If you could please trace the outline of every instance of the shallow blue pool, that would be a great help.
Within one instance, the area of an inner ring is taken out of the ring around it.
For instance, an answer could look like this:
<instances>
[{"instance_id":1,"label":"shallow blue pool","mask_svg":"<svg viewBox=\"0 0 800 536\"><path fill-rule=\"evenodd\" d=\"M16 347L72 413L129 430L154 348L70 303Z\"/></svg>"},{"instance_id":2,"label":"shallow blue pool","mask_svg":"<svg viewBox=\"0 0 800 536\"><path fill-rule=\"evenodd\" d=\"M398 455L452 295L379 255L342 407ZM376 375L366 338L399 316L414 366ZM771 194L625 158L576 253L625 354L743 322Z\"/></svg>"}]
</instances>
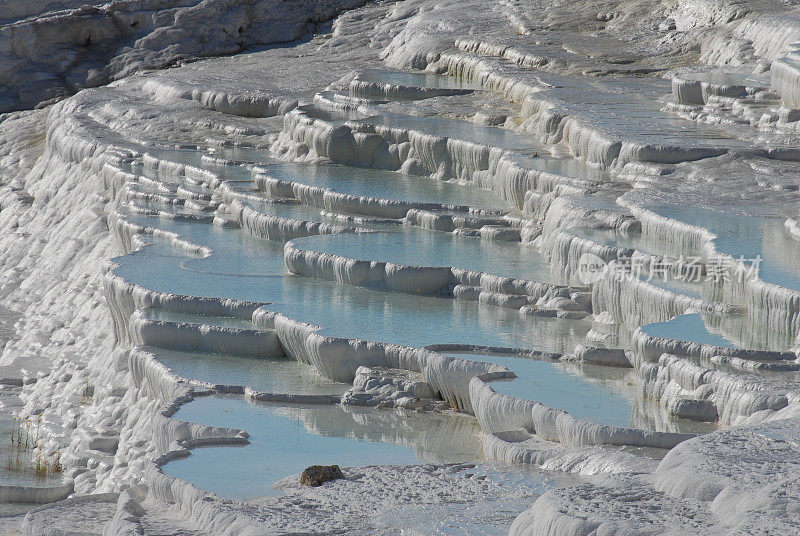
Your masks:
<instances>
[{"instance_id":1,"label":"shallow blue pool","mask_svg":"<svg viewBox=\"0 0 800 536\"><path fill-rule=\"evenodd\" d=\"M440 181L428 177L402 174L396 172L339 165L324 165L281 163L276 163L263 167L264 173L275 179L292 181L313 186L332 189L337 192L367 197L423 203L432 203L474 206L493 209L510 209L509 205L492 192L480 188Z\"/></svg>"},{"instance_id":2,"label":"shallow blue pool","mask_svg":"<svg viewBox=\"0 0 800 536\"><path fill-rule=\"evenodd\" d=\"M784 218L747 216L735 214L729 214L701 208L682 206L661 206L649 208L660 215L690 224L705 228L716 235L715 243L718 251L738 259L742 257L746 266L755 269L759 278L764 281L796 290L800 290L800 242L792 238L784 227ZM749 272L743 276L750 276Z\"/></svg>"},{"instance_id":3,"label":"shallow blue pool","mask_svg":"<svg viewBox=\"0 0 800 536\"><path fill-rule=\"evenodd\" d=\"M683 315L677 315L668 321L664 322L649 324L641 327L641 330L646 334L657 337L693 342L729 348L735 347L734 343L726 338L718 334L710 332L700 314L685 314Z\"/></svg>"},{"instance_id":4,"label":"shallow blue pool","mask_svg":"<svg viewBox=\"0 0 800 536\"><path fill-rule=\"evenodd\" d=\"M313 367L289 358L257 358L189 352L149 347L143 349L154 354L157 360L182 377L215 384L246 386L263 393L315 395L340 395L353 386L334 382L319 375Z\"/></svg>"},{"instance_id":5,"label":"shallow blue pool","mask_svg":"<svg viewBox=\"0 0 800 536\"><path fill-rule=\"evenodd\" d=\"M332 254L354 259L380 261L412 266L429 266L463 268L506 277L545 282L556 282L556 277L551 274L549 265L534 246L520 243L441 233L407 227L397 232L388 232L365 235L351 234L313 236L291 241L300 249Z\"/></svg>"},{"instance_id":6,"label":"shallow blue pool","mask_svg":"<svg viewBox=\"0 0 800 536\"><path fill-rule=\"evenodd\" d=\"M211 447L194 449L190 457L170 462L161 468L166 474L184 479L203 489L231 498L249 498L280 493L272 487L278 480L301 472L309 465L338 465L342 467L391 464L440 463L481 460L482 456L479 427L473 419L459 416L401 414L391 410L384 411L373 408L344 408L340 406L283 406L267 404L252 404L241 398L210 397L198 399L184 406L173 417L177 419L215 426L242 428L249 432L251 444L241 447Z\"/></svg>"}]
</instances>

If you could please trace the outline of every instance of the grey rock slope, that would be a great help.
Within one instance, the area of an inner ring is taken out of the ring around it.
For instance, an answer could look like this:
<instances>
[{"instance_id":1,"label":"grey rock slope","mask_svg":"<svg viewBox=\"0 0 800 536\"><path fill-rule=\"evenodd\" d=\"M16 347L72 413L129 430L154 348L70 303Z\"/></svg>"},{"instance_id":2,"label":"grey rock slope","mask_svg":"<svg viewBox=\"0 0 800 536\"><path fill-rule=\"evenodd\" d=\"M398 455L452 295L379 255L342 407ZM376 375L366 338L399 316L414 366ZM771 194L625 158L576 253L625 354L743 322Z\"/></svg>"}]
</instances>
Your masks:
<instances>
[{"instance_id":1,"label":"grey rock slope","mask_svg":"<svg viewBox=\"0 0 800 536\"><path fill-rule=\"evenodd\" d=\"M328 20L343 10L365 4L364 0L281 1L276 0L119 0L108 2L46 1L23 2L8 0L0 4L0 112L31 108L57 100L86 87L95 87L145 69L158 69L197 58L232 54L254 45L265 45L298 39L308 31L310 25Z\"/></svg>"}]
</instances>

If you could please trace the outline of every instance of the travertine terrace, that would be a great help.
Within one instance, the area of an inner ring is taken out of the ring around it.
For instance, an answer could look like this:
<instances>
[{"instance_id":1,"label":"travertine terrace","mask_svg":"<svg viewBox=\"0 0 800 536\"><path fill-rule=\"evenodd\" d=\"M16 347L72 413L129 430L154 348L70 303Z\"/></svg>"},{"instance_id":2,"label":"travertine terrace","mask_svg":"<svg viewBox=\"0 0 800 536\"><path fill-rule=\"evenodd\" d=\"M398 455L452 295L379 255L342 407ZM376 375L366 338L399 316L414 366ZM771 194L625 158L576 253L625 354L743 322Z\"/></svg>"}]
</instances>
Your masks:
<instances>
[{"instance_id":1,"label":"travertine terrace","mask_svg":"<svg viewBox=\"0 0 800 536\"><path fill-rule=\"evenodd\" d=\"M797 534L800 481L800 5L789 1L646 0L554 2L547 0L303 0L149 0L98 2L0 0L0 366L1 534L205 535L320 534L628 535L633 534ZM340 464L344 477L313 488L298 484L305 466Z\"/></svg>"}]
</instances>

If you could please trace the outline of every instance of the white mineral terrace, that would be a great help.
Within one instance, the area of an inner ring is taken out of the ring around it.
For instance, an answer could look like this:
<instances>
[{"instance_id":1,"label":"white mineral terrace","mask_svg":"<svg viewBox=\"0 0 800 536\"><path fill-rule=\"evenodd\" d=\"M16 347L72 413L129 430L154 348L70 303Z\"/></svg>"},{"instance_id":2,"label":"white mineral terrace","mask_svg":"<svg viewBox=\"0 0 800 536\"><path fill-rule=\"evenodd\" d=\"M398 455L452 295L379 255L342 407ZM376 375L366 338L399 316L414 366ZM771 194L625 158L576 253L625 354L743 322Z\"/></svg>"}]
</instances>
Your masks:
<instances>
[{"instance_id":1,"label":"white mineral terrace","mask_svg":"<svg viewBox=\"0 0 800 536\"><path fill-rule=\"evenodd\" d=\"M566 535L800 535L800 5L794 0L554 1L546 0L153 0L106 2L0 0L0 507L0 534L36 535ZM300 472L311 465L339 465L342 476L314 487L301 484Z\"/></svg>"}]
</instances>

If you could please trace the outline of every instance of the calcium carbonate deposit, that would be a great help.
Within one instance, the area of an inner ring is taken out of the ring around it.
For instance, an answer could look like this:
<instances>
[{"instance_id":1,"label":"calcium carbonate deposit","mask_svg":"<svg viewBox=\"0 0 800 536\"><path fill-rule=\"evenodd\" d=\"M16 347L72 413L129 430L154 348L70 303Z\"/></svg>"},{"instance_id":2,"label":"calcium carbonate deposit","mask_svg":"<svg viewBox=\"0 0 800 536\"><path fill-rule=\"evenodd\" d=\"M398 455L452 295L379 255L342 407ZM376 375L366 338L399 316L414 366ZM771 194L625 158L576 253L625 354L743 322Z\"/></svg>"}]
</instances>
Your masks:
<instances>
[{"instance_id":1,"label":"calcium carbonate deposit","mask_svg":"<svg viewBox=\"0 0 800 536\"><path fill-rule=\"evenodd\" d=\"M132 1L0 0L0 452L0 535L562 535L800 535L800 5L794 0L302 0L138 0ZM340 466L320 487L301 485L300 474L312 465Z\"/></svg>"}]
</instances>

